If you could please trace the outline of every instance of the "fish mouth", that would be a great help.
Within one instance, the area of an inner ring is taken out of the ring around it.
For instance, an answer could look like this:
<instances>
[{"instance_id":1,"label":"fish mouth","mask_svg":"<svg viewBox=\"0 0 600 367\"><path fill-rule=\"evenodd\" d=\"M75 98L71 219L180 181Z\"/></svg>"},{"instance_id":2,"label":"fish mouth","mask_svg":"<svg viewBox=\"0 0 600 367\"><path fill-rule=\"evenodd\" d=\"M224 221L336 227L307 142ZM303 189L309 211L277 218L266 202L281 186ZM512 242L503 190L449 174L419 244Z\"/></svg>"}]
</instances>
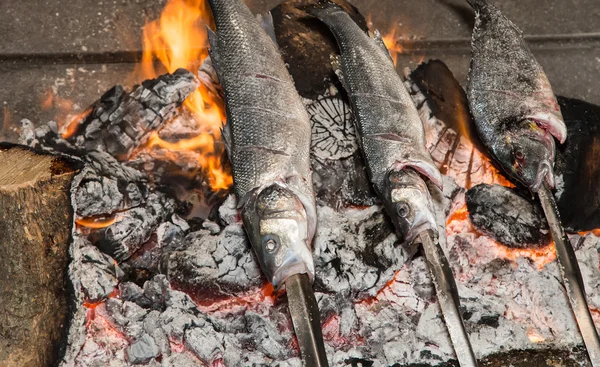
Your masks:
<instances>
[{"instance_id":1,"label":"fish mouth","mask_svg":"<svg viewBox=\"0 0 600 367\"><path fill-rule=\"evenodd\" d=\"M536 179L533 184L530 188L533 192L537 192L544 183L545 181L551 189L555 187L555 182L553 169L552 165L549 160L545 160L540 163L537 174Z\"/></svg>"},{"instance_id":2,"label":"fish mouth","mask_svg":"<svg viewBox=\"0 0 600 367\"><path fill-rule=\"evenodd\" d=\"M413 223L406 236L405 241L407 243L412 243L415 238L420 234L428 230L436 230L436 225L437 227L436 221L434 215L430 212L426 213L422 213L418 214Z\"/></svg>"}]
</instances>

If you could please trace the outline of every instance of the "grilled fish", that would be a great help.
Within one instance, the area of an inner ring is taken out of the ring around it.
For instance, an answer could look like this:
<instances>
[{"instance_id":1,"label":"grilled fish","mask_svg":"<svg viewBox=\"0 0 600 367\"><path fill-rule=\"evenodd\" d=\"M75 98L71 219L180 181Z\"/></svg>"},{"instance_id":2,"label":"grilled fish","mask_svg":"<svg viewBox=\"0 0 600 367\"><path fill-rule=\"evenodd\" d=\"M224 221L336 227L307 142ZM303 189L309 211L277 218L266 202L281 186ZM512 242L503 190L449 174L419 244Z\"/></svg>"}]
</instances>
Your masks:
<instances>
[{"instance_id":1,"label":"grilled fish","mask_svg":"<svg viewBox=\"0 0 600 367\"><path fill-rule=\"evenodd\" d=\"M468 97L479 135L491 154L501 165L509 176L525 185L536 193L545 181L550 187L554 187L554 178L555 138L563 143L568 135L557 101L547 78L523 38L521 31L487 0L467 0L476 12L476 20L472 38L472 56L468 82Z\"/></svg>"},{"instance_id":2,"label":"grilled fish","mask_svg":"<svg viewBox=\"0 0 600 367\"><path fill-rule=\"evenodd\" d=\"M458 291L450 266L437 240L439 236L427 180L441 188L442 176L434 164L425 146L424 129L415 105L397 73L389 52L378 34L372 39L336 4L326 0L307 10L326 24L336 37L341 53L334 62L339 77L348 93L356 119L356 126L370 178L396 228L398 236L407 243L422 244L448 330L461 366L476 367L477 363L462 321Z\"/></svg>"},{"instance_id":3,"label":"grilled fish","mask_svg":"<svg viewBox=\"0 0 600 367\"><path fill-rule=\"evenodd\" d=\"M402 240L410 242L420 233L428 229L435 231L436 225L431 198L424 178L441 187L442 177L426 148L424 130L417 109L396 71L389 53L380 36L370 38L338 5L324 1L306 10L326 24L337 39L341 54L334 62L334 68L348 93L356 118L357 129L370 178L377 193L383 202Z\"/></svg>"},{"instance_id":4,"label":"grilled fish","mask_svg":"<svg viewBox=\"0 0 600 367\"><path fill-rule=\"evenodd\" d=\"M309 155L311 132L310 120L298 93L273 40L266 34L255 17L241 0L209 0L216 26L216 34L209 31L210 54L225 95L228 122L223 132L233 170L234 187L245 228L264 274L275 287L279 287L292 275L306 273L312 281L314 275L314 266L311 251L311 243L316 227L316 210L312 184Z\"/></svg>"}]
</instances>

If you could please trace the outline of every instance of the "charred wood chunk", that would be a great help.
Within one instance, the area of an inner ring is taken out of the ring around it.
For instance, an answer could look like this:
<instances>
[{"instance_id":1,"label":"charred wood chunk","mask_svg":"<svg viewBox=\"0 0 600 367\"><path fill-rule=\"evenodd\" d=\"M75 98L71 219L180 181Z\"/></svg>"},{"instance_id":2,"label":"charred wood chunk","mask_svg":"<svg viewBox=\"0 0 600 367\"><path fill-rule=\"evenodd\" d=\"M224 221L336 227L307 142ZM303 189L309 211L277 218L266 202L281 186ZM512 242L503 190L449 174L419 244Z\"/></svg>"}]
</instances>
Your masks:
<instances>
[{"instance_id":1,"label":"charred wood chunk","mask_svg":"<svg viewBox=\"0 0 600 367\"><path fill-rule=\"evenodd\" d=\"M82 122L76 134L68 139L71 143L84 147L87 151L94 150L105 151L116 157L123 159L129 158L136 148L145 143L152 132L162 127L164 123L175 116L177 109L192 91L198 87L198 80L193 74L183 69L179 69L174 74L166 74L152 80L147 80L133 90L130 94L123 96L122 89L117 86L107 93L95 104L91 108L91 112Z\"/></svg>"},{"instance_id":2,"label":"charred wood chunk","mask_svg":"<svg viewBox=\"0 0 600 367\"><path fill-rule=\"evenodd\" d=\"M123 165L110 155L103 152L93 152L83 157L88 168L82 172L78 186L75 191L76 212L79 217L111 216L118 211L124 211L144 204L147 198L149 189L145 178L141 172Z\"/></svg>"},{"instance_id":3,"label":"charred wood chunk","mask_svg":"<svg viewBox=\"0 0 600 367\"><path fill-rule=\"evenodd\" d=\"M272 12L276 36L282 56L288 67L300 95L306 98L314 99L325 92L331 82L338 82L331 64L330 54L339 53L336 41L330 31L319 21L306 13L303 8L309 5L317 3L317 0L288 0L274 8ZM366 31L368 30L365 18L360 14L356 8L344 0L332 0L349 13L359 26Z\"/></svg>"},{"instance_id":4,"label":"charred wood chunk","mask_svg":"<svg viewBox=\"0 0 600 367\"><path fill-rule=\"evenodd\" d=\"M88 238L96 246L105 253L111 256L119 262L126 260L144 245L150 238L153 233L166 218L173 214L175 204L174 200L168 198L163 194L159 192L151 192L143 206L130 209L118 214L118 217L114 223L107 227L91 233Z\"/></svg>"},{"instance_id":5,"label":"charred wood chunk","mask_svg":"<svg viewBox=\"0 0 600 367\"><path fill-rule=\"evenodd\" d=\"M571 98L557 97L568 131L567 141L562 145L557 145L556 174L559 182L563 183L559 189L557 203L564 225L569 229L576 231L587 231L600 228L600 191L598 187L600 183L600 106L595 105Z\"/></svg>"},{"instance_id":6,"label":"charred wood chunk","mask_svg":"<svg viewBox=\"0 0 600 367\"><path fill-rule=\"evenodd\" d=\"M79 119L71 122L70 130L60 134L54 121L36 129L31 122L23 120L20 141L30 146L44 148L81 156L91 151L103 151L123 160L127 159L142 145L146 143L152 132L159 130L163 125L177 114L177 110L188 96L198 87L199 81L193 74L184 69L179 69L172 74L164 74L155 79L145 81L129 93L125 92L122 86L118 85L109 90L97 101L86 110Z\"/></svg>"},{"instance_id":7,"label":"charred wood chunk","mask_svg":"<svg viewBox=\"0 0 600 367\"><path fill-rule=\"evenodd\" d=\"M444 122L447 127L462 135L470 141L478 148L483 147L476 132L473 118L471 114L466 94L452 72L442 60L429 60L428 62L420 64L410 75L410 79L422 93L426 99L421 102L427 103L430 108L433 115L439 120Z\"/></svg>"},{"instance_id":8,"label":"charred wood chunk","mask_svg":"<svg viewBox=\"0 0 600 367\"><path fill-rule=\"evenodd\" d=\"M71 180L81 167L80 162L50 155L41 154L20 146L0 145L0 225L0 366L54 366L60 356L67 327L69 313L67 271L69 257L68 252L73 221L73 212L70 201Z\"/></svg>"},{"instance_id":9,"label":"charred wood chunk","mask_svg":"<svg viewBox=\"0 0 600 367\"><path fill-rule=\"evenodd\" d=\"M311 156L313 171L313 182L318 202L332 207L365 206L374 204L376 200L366 169L363 157L358 148L358 141L355 130L355 120L349 104L333 85L330 85L326 93L320 96L315 100L306 99L307 109L311 119L312 129L312 139Z\"/></svg>"},{"instance_id":10,"label":"charred wood chunk","mask_svg":"<svg viewBox=\"0 0 600 367\"><path fill-rule=\"evenodd\" d=\"M186 238L187 245L185 250L173 252L167 257L165 267L169 278L174 287L189 294L197 301L202 303L224 299L233 295L259 289L265 282L257 262L241 226L234 225L227 227L217 235L211 235L209 230L203 230L189 234Z\"/></svg>"},{"instance_id":11,"label":"charred wood chunk","mask_svg":"<svg viewBox=\"0 0 600 367\"><path fill-rule=\"evenodd\" d=\"M504 245L513 248L534 248L541 247L549 243L548 227L542 211L538 204L521 196L515 189L497 185L480 184L466 192L466 201L470 219L475 228Z\"/></svg>"}]
</instances>

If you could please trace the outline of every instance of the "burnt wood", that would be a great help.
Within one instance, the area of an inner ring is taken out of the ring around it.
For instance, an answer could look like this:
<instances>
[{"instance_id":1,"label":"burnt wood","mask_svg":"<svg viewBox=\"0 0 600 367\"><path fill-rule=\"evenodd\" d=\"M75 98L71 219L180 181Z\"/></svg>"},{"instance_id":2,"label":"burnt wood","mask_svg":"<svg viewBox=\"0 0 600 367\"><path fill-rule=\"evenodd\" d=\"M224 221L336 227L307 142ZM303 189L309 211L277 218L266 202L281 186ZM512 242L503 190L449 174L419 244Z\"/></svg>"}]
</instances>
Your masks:
<instances>
[{"instance_id":1,"label":"burnt wood","mask_svg":"<svg viewBox=\"0 0 600 367\"><path fill-rule=\"evenodd\" d=\"M68 328L68 313L67 269L69 258L69 247L73 217L70 196L71 181L80 168L78 162L51 155L38 153L25 147L0 144L0 263L0 366L38 367L55 365L61 351L61 344Z\"/></svg>"}]
</instances>

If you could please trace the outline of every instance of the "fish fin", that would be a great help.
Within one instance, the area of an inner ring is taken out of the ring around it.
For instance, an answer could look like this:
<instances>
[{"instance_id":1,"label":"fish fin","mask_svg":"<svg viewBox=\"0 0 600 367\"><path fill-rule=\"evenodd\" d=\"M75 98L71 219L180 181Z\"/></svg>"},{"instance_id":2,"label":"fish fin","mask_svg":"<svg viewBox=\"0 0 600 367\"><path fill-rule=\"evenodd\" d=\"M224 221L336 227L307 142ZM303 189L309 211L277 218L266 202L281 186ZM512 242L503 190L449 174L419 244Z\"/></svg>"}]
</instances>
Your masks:
<instances>
[{"instance_id":1,"label":"fish fin","mask_svg":"<svg viewBox=\"0 0 600 367\"><path fill-rule=\"evenodd\" d=\"M380 32L376 29L373 33L372 38L375 42L385 53L389 58L392 62L393 60L389 50L385 44Z\"/></svg>"},{"instance_id":2,"label":"fish fin","mask_svg":"<svg viewBox=\"0 0 600 367\"><path fill-rule=\"evenodd\" d=\"M341 67L341 63L340 56L338 55L332 54L330 57L331 61L331 65L338 79L342 85L345 90L349 92L349 90L346 79L344 75Z\"/></svg>"},{"instance_id":3,"label":"fish fin","mask_svg":"<svg viewBox=\"0 0 600 367\"><path fill-rule=\"evenodd\" d=\"M556 114L544 112L541 112L527 117L527 119L531 120L537 124L538 126L547 131L552 135L562 144L564 143L567 137L567 128L563 120L558 116Z\"/></svg>"},{"instance_id":4,"label":"fish fin","mask_svg":"<svg viewBox=\"0 0 600 367\"><path fill-rule=\"evenodd\" d=\"M218 37L216 33L211 29L208 26L206 26L209 44L210 46L209 53L211 60L212 66L216 72L219 77L220 73L219 64L218 45Z\"/></svg>"},{"instance_id":5,"label":"fish fin","mask_svg":"<svg viewBox=\"0 0 600 367\"><path fill-rule=\"evenodd\" d=\"M411 168L430 180L432 183L440 189L443 189L443 183L442 176L437 167L431 162L421 159L409 159L401 162L397 162L392 168L399 170L407 168Z\"/></svg>"},{"instance_id":6,"label":"fish fin","mask_svg":"<svg viewBox=\"0 0 600 367\"><path fill-rule=\"evenodd\" d=\"M229 160L231 161L232 155L232 133L231 129L230 124L226 123L221 127L221 134Z\"/></svg>"},{"instance_id":7,"label":"fish fin","mask_svg":"<svg viewBox=\"0 0 600 367\"><path fill-rule=\"evenodd\" d=\"M272 40L274 43L277 49L279 49L279 47L275 31L274 22L272 14L269 10L268 12L267 12L263 14L259 14L256 16L261 26Z\"/></svg>"}]
</instances>

